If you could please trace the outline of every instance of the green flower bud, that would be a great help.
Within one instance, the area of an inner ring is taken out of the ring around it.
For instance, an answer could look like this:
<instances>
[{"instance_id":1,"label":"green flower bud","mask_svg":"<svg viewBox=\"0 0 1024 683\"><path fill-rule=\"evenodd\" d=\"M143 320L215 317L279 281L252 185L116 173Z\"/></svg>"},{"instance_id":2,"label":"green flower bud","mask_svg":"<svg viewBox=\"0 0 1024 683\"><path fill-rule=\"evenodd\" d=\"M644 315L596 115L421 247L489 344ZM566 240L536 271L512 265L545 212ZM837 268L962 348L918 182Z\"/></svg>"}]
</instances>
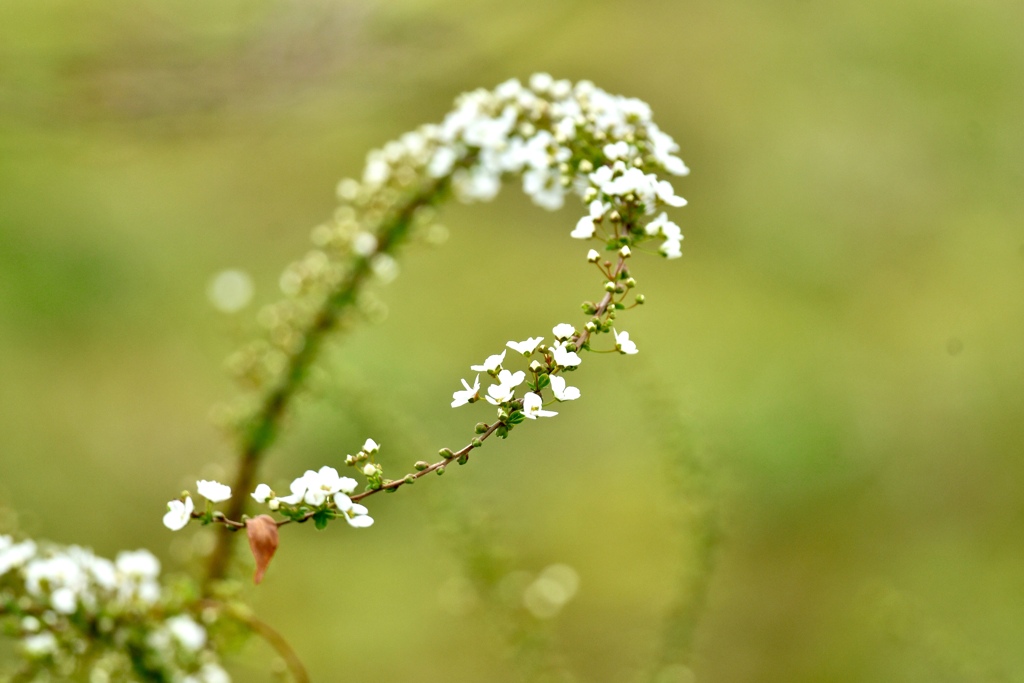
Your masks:
<instances>
[{"instance_id":1,"label":"green flower bud","mask_svg":"<svg viewBox=\"0 0 1024 683\"><path fill-rule=\"evenodd\" d=\"M483 434L488 430L489 426L488 424L482 422L475 424L475 434Z\"/></svg>"},{"instance_id":2,"label":"green flower bud","mask_svg":"<svg viewBox=\"0 0 1024 683\"><path fill-rule=\"evenodd\" d=\"M447 459L453 457L453 451L449 448L442 448L439 452L440 456Z\"/></svg>"},{"instance_id":3,"label":"green flower bud","mask_svg":"<svg viewBox=\"0 0 1024 683\"><path fill-rule=\"evenodd\" d=\"M474 438L471 443L474 448L478 448L482 447L483 443L481 439L477 438Z\"/></svg>"},{"instance_id":4,"label":"green flower bud","mask_svg":"<svg viewBox=\"0 0 1024 683\"><path fill-rule=\"evenodd\" d=\"M418 471L423 471L429 467L429 463L422 461L418 461L414 464L414 468Z\"/></svg>"}]
</instances>

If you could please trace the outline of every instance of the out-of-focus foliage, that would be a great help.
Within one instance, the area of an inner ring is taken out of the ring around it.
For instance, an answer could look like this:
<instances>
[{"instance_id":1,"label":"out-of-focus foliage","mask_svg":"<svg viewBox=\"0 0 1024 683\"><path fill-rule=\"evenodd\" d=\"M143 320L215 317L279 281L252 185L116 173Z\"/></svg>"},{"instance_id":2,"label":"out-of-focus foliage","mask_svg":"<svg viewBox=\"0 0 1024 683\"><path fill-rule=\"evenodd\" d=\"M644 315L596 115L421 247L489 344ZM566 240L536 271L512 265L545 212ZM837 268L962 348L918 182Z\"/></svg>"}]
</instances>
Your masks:
<instances>
[{"instance_id":1,"label":"out-of-focus foliage","mask_svg":"<svg viewBox=\"0 0 1024 683\"><path fill-rule=\"evenodd\" d=\"M680 263L644 263L646 304L629 321L642 357L593 362L573 379L585 397L555 421L485 449L477 460L380 502L373 534L291 529L254 601L257 612L291 639L315 680L505 680L513 675L500 629L479 629L450 589L475 577L439 532L436 497L458 491L461 506L487 511L486 539L500 571L570 565L579 575L579 592L542 631L559 664L586 681L623 681L660 659L665 621L701 550L680 522L679 491L717 491L717 560L691 649L697 681L1011 681L1024 676L1021 518L1024 435L1024 194L1024 47L1018 35L1024 12L1015 2L565 2L149 2L0 2L0 498L4 527L114 555L123 548L149 547L171 568L194 568L210 542L208 529L174 536L159 524L167 492L225 474L231 450L206 419L209 406L230 394L220 367L225 354L255 332L255 307L225 318L206 303L208 281L223 268L243 268L254 277L257 305L274 300L279 270L307 248L309 230L333 210L336 179L359 172L366 150L446 111L457 92L541 70L647 100L694 174L676 187L691 203L679 216L686 238ZM465 436L467 424L447 406L461 372L517 334L565 320L592 289L581 284L587 268L568 236L576 213L544 214L511 191L494 206L446 209L451 240L441 250L409 250L399 279L380 294L391 315L336 344L268 465L267 478L344 459L344 447L376 435L399 464ZM674 485L664 417L646 404L655 384L686 427L713 489ZM270 656L254 642L251 655L232 665L241 681L265 677ZM657 681L687 680L688 670L667 664ZM508 272L499 298L485 275Z\"/></svg>"}]
</instances>

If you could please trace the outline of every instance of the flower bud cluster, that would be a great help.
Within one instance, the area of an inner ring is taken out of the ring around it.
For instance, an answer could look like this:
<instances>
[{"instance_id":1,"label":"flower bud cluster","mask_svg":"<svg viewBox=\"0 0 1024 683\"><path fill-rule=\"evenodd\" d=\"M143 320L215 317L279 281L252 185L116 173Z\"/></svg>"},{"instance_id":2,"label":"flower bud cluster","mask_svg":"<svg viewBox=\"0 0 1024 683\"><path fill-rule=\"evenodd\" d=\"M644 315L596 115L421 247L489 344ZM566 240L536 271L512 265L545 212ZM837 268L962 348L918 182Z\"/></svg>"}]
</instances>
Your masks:
<instances>
[{"instance_id":1,"label":"flower bud cluster","mask_svg":"<svg viewBox=\"0 0 1024 683\"><path fill-rule=\"evenodd\" d=\"M177 598L159 584L160 562L146 550L120 552L113 561L76 546L40 545L31 540L17 542L10 536L0 536L0 625L20 641L20 653L26 661L26 670L44 676L43 671L62 680L86 673L107 675L102 680L132 680L141 672L148 672L153 680L178 680L193 683L227 683L230 679L218 663L207 628L181 609Z\"/></svg>"}]
</instances>

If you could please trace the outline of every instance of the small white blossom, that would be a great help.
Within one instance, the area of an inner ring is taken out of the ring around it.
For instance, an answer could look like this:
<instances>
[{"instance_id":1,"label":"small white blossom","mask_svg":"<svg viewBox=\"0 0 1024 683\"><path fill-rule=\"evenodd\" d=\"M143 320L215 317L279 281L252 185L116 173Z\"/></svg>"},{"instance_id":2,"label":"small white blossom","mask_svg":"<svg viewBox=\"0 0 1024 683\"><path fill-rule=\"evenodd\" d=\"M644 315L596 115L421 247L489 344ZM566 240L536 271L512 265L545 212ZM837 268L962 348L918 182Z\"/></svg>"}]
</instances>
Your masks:
<instances>
[{"instance_id":1,"label":"small white blossom","mask_svg":"<svg viewBox=\"0 0 1024 683\"><path fill-rule=\"evenodd\" d=\"M659 181L655 187L655 191L658 198L664 203L674 207L681 207L686 205L687 201L683 198L676 195L670 182L666 181Z\"/></svg>"},{"instance_id":2,"label":"small white blossom","mask_svg":"<svg viewBox=\"0 0 1024 683\"><path fill-rule=\"evenodd\" d=\"M206 630L191 617L187 615L179 615L165 620L165 625L173 637L187 650L191 652L196 652L203 648L207 641L207 635Z\"/></svg>"},{"instance_id":3,"label":"small white blossom","mask_svg":"<svg viewBox=\"0 0 1024 683\"><path fill-rule=\"evenodd\" d=\"M555 364L561 367L575 367L581 364L581 359L577 353L569 351L565 348L566 344L563 342L553 344L551 348Z\"/></svg>"},{"instance_id":4,"label":"small white blossom","mask_svg":"<svg viewBox=\"0 0 1024 683\"><path fill-rule=\"evenodd\" d=\"M218 273L210 283L207 294L209 299L215 308L225 313L234 313L246 307L252 298L254 288L251 277L243 271L231 269Z\"/></svg>"},{"instance_id":5,"label":"small white blossom","mask_svg":"<svg viewBox=\"0 0 1024 683\"><path fill-rule=\"evenodd\" d=\"M366 257L371 255L377 250L378 242L377 237L369 232L362 231L355 234L352 240L352 248L353 252L360 256Z\"/></svg>"},{"instance_id":6,"label":"small white blossom","mask_svg":"<svg viewBox=\"0 0 1024 683\"><path fill-rule=\"evenodd\" d=\"M580 390L575 387L567 386L566 380L562 377L558 375L550 375L550 385L555 398L559 401L577 400L580 396Z\"/></svg>"},{"instance_id":7,"label":"small white blossom","mask_svg":"<svg viewBox=\"0 0 1024 683\"><path fill-rule=\"evenodd\" d=\"M5 535L0 535L0 577L12 570L20 566L29 560L36 554L37 547L33 541L29 540L14 544L13 537Z\"/></svg>"},{"instance_id":8,"label":"small white blossom","mask_svg":"<svg viewBox=\"0 0 1024 683\"><path fill-rule=\"evenodd\" d=\"M335 495L334 500L336 506L339 511L343 512L346 520L349 525L356 528L366 528L372 525L374 521L372 517L369 517L367 508L361 504L355 503L346 495L340 493Z\"/></svg>"},{"instance_id":9,"label":"small white blossom","mask_svg":"<svg viewBox=\"0 0 1024 683\"><path fill-rule=\"evenodd\" d=\"M463 378L461 381L464 387L464 391L459 391L453 392L453 399L451 403L451 408L459 407L465 405L478 399L480 385L478 373L475 378L473 385L471 387Z\"/></svg>"},{"instance_id":10,"label":"small white blossom","mask_svg":"<svg viewBox=\"0 0 1024 683\"><path fill-rule=\"evenodd\" d=\"M522 371L518 371L514 373L507 370L502 370L497 377L500 384L512 388L519 387L525 379L525 373Z\"/></svg>"},{"instance_id":11,"label":"small white blossom","mask_svg":"<svg viewBox=\"0 0 1024 683\"><path fill-rule=\"evenodd\" d=\"M153 554L146 550L141 549L136 551L123 551L118 554L115 561L115 565L118 572L125 576L147 579L156 579L160 572L160 562Z\"/></svg>"},{"instance_id":12,"label":"small white blossom","mask_svg":"<svg viewBox=\"0 0 1024 683\"><path fill-rule=\"evenodd\" d=\"M636 354L638 351L634 342L629 339L629 334L627 331L617 332L613 327L613 330L616 342L616 349L620 351L620 353L629 355Z\"/></svg>"},{"instance_id":13,"label":"small white blossom","mask_svg":"<svg viewBox=\"0 0 1024 683\"><path fill-rule=\"evenodd\" d=\"M328 497L340 491L348 493L354 491L358 483L350 477L340 477L336 469L325 465L316 472L309 470L303 476L293 482L291 489L293 495L287 499L281 498L282 501L294 505L301 500L311 506L318 507L324 504ZM301 492L301 498L296 498Z\"/></svg>"},{"instance_id":14,"label":"small white blossom","mask_svg":"<svg viewBox=\"0 0 1024 683\"><path fill-rule=\"evenodd\" d=\"M373 476L377 474L377 466L371 463L367 463L362 469L363 474L368 477Z\"/></svg>"},{"instance_id":15,"label":"small white blossom","mask_svg":"<svg viewBox=\"0 0 1024 683\"><path fill-rule=\"evenodd\" d=\"M589 239L593 237L596 230L593 218L589 216L585 216L580 218L572 232L570 234L571 237L578 239Z\"/></svg>"},{"instance_id":16,"label":"small white blossom","mask_svg":"<svg viewBox=\"0 0 1024 683\"><path fill-rule=\"evenodd\" d=\"M619 253L622 258L628 258L631 254L631 249L625 245L620 248Z\"/></svg>"},{"instance_id":17,"label":"small white blossom","mask_svg":"<svg viewBox=\"0 0 1024 683\"><path fill-rule=\"evenodd\" d=\"M587 256L587 261L591 263L597 263L600 259L600 253L593 249L589 249Z\"/></svg>"},{"instance_id":18,"label":"small white blossom","mask_svg":"<svg viewBox=\"0 0 1024 683\"><path fill-rule=\"evenodd\" d=\"M496 373L501 366L506 353L504 350L499 354L491 355L486 359L482 365L473 365L470 369L477 372L481 372Z\"/></svg>"},{"instance_id":19,"label":"small white blossom","mask_svg":"<svg viewBox=\"0 0 1024 683\"><path fill-rule=\"evenodd\" d=\"M670 240L682 240L682 235L681 230L678 225L668 219L667 213L662 212L645 226L645 232L649 235L661 235Z\"/></svg>"},{"instance_id":20,"label":"small white blossom","mask_svg":"<svg viewBox=\"0 0 1024 683\"><path fill-rule=\"evenodd\" d=\"M262 504L267 502L267 500L273 497L273 492L267 484L261 483L256 488L254 492L250 495L256 502Z\"/></svg>"},{"instance_id":21,"label":"small white blossom","mask_svg":"<svg viewBox=\"0 0 1024 683\"><path fill-rule=\"evenodd\" d=\"M589 216L596 221L603 218L605 214L609 212L611 208L607 203L594 199L596 200L591 201L588 206Z\"/></svg>"},{"instance_id":22,"label":"small white blossom","mask_svg":"<svg viewBox=\"0 0 1024 683\"><path fill-rule=\"evenodd\" d=\"M668 240L662 244L659 250L667 259L673 259L682 257L681 246L681 242L678 240Z\"/></svg>"},{"instance_id":23,"label":"small white blossom","mask_svg":"<svg viewBox=\"0 0 1024 683\"><path fill-rule=\"evenodd\" d=\"M551 87L555 80L549 74L541 72L531 75L529 82L530 88L539 93L545 92Z\"/></svg>"},{"instance_id":24,"label":"small white blossom","mask_svg":"<svg viewBox=\"0 0 1024 683\"><path fill-rule=\"evenodd\" d=\"M196 485L198 493L213 503L218 503L227 500L231 497L231 490L229 486L220 483L216 481L199 480Z\"/></svg>"},{"instance_id":25,"label":"small white blossom","mask_svg":"<svg viewBox=\"0 0 1024 683\"><path fill-rule=\"evenodd\" d=\"M388 254L384 253L380 253L373 257L370 266L374 274L382 283L386 284L391 282L396 279L400 271L400 268L395 258Z\"/></svg>"},{"instance_id":26,"label":"small white blossom","mask_svg":"<svg viewBox=\"0 0 1024 683\"><path fill-rule=\"evenodd\" d=\"M380 447L373 439L369 438L365 441L363 446L362 451L367 454L372 454L378 451Z\"/></svg>"},{"instance_id":27,"label":"small white blossom","mask_svg":"<svg viewBox=\"0 0 1024 683\"><path fill-rule=\"evenodd\" d=\"M549 417L557 415L557 413L543 409L543 400L537 393L529 392L524 396L523 403L523 412L525 416L530 419L535 419L538 417Z\"/></svg>"},{"instance_id":28,"label":"small white blossom","mask_svg":"<svg viewBox=\"0 0 1024 683\"><path fill-rule=\"evenodd\" d=\"M488 395L485 399L493 405L499 405L511 401L514 397L514 389L520 385L525 379L525 372L519 371L513 374L507 370L502 370L498 375L498 384L491 385L488 389Z\"/></svg>"},{"instance_id":29,"label":"small white blossom","mask_svg":"<svg viewBox=\"0 0 1024 683\"><path fill-rule=\"evenodd\" d=\"M511 341L507 342L507 346L513 350L526 356L528 356L532 354L543 340L543 337L531 337L524 341L518 342Z\"/></svg>"},{"instance_id":30,"label":"small white blossom","mask_svg":"<svg viewBox=\"0 0 1024 683\"><path fill-rule=\"evenodd\" d=\"M53 633L48 631L26 637L21 640L21 645L27 655L31 657L42 657L56 652L58 647L57 640Z\"/></svg>"},{"instance_id":31,"label":"small white blossom","mask_svg":"<svg viewBox=\"0 0 1024 683\"><path fill-rule=\"evenodd\" d=\"M606 157L611 160L626 159L630 153L630 145L624 141L618 141L620 142L606 144L603 149L603 152Z\"/></svg>"},{"instance_id":32,"label":"small white blossom","mask_svg":"<svg viewBox=\"0 0 1024 683\"><path fill-rule=\"evenodd\" d=\"M570 324L566 323L562 323L555 326L552 331L557 340L568 340L576 334L576 329Z\"/></svg>"},{"instance_id":33,"label":"small white blossom","mask_svg":"<svg viewBox=\"0 0 1024 683\"><path fill-rule=\"evenodd\" d=\"M183 683L191 683L188 678L195 678L197 683L231 683L231 679L228 673L220 666L214 663L204 663L198 673L198 677L187 677Z\"/></svg>"},{"instance_id":34,"label":"small white blossom","mask_svg":"<svg viewBox=\"0 0 1024 683\"><path fill-rule=\"evenodd\" d=\"M194 508L193 500L189 497L185 497L184 501L178 500L173 500L168 503L168 511L163 518L163 524L171 530L176 531L182 529L189 521Z\"/></svg>"}]
</instances>

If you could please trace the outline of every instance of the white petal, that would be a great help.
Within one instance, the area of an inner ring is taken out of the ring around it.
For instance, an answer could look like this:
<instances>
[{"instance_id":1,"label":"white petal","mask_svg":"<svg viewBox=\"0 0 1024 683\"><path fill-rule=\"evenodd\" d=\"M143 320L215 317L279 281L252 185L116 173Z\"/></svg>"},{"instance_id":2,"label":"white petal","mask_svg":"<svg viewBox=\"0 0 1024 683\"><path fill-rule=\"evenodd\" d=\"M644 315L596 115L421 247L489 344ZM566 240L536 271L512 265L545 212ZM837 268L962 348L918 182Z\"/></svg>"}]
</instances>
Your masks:
<instances>
[{"instance_id":1,"label":"white petal","mask_svg":"<svg viewBox=\"0 0 1024 683\"><path fill-rule=\"evenodd\" d=\"M358 515L354 517L345 517L349 525L356 528L367 528L373 525L374 521L373 518L367 515Z\"/></svg>"}]
</instances>

